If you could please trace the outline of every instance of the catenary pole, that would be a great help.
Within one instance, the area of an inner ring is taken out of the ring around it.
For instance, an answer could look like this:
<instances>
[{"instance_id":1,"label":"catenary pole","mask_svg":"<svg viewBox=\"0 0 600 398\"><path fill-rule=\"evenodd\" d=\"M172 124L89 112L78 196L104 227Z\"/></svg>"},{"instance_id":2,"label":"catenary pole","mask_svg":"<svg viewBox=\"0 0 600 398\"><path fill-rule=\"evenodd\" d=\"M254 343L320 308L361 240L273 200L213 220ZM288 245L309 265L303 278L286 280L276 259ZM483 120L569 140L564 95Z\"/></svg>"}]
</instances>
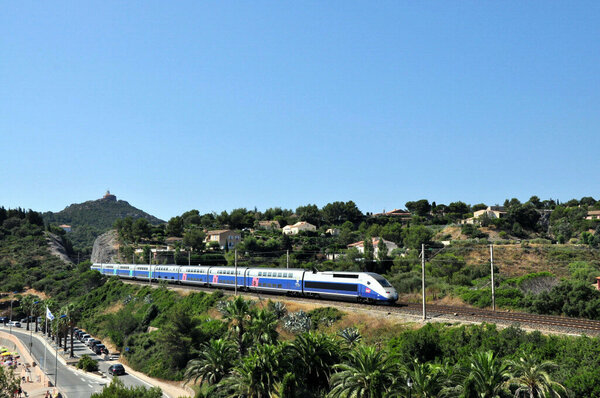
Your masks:
<instances>
[{"instance_id":1,"label":"catenary pole","mask_svg":"<svg viewBox=\"0 0 600 398\"><path fill-rule=\"evenodd\" d=\"M492 302L492 306L494 312L496 310L495 299L495 291L494 276L494 272L493 251L493 244L491 244L490 247L490 255L491 275L491 282Z\"/></svg>"},{"instance_id":2,"label":"catenary pole","mask_svg":"<svg viewBox=\"0 0 600 398\"><path fill-rule=\"evenodd\" d=\"M427 320L426 319L426 301L425 280L425 244L422 244L422 303L423 321Z\"/></svg>"},{"instance_id":3,"label":"catenary pole","mask_svg":"<svg viewBox=\"0 0 600 398\"><path fill-rule=\"evenodd\" d=\"M286 250L286 268L289 269L289 250L290 249Z\"/></svg>"}]
</instances>

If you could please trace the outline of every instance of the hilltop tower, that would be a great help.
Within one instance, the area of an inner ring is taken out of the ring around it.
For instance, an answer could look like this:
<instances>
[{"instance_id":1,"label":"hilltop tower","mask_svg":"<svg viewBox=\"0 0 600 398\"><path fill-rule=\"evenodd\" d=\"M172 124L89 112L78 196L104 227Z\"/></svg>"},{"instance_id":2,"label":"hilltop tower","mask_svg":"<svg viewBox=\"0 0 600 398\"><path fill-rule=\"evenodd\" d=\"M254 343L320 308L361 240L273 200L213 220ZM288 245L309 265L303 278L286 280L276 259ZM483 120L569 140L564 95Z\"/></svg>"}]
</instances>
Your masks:
<instances>
[{"instance_id":1,"label":"hilltop tower","mask_svg":"<svg viewBox=\"0 0 600 398\"><path fill-rule=\"evenodd\" d=\"M116 201L117 199L117 197L115 195L111 194L109 190L107 190L105 195L104 195L102 199L104 200L111 201Z\"/></svg>"}]
</instances>

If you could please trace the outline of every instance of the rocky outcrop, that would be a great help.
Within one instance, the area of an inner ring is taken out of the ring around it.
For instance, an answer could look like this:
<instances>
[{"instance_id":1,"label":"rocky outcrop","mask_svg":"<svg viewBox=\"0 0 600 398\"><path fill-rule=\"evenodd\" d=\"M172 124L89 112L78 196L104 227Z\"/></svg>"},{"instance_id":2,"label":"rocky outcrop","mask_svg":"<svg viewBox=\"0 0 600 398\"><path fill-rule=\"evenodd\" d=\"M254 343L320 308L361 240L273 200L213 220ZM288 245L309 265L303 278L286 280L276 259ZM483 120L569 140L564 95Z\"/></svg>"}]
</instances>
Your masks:
<instances>
[{"instance_id":1,"label":"rocky outcrop","mask_svg":"<svg viewBox=\"0 0 600 398\"><path fill-rule=\"evenodd\" d=\"M60 237L54 234L46 232L45 234L51 254L58 257L63 261L68 264L74 264L69 257Z\"/></svg>"},{"instance_id":2,"label":"rocky outcrop","mask_svg":"<svg viewBox=\"0 0 600 398\"><path fill-rule=\"evenodd\" d=\"M117 262L119 245L117 232L115 230L111 230L101 235L94 241L91 258L91 263L113 263Z\"/></svg>"}]
</instances>

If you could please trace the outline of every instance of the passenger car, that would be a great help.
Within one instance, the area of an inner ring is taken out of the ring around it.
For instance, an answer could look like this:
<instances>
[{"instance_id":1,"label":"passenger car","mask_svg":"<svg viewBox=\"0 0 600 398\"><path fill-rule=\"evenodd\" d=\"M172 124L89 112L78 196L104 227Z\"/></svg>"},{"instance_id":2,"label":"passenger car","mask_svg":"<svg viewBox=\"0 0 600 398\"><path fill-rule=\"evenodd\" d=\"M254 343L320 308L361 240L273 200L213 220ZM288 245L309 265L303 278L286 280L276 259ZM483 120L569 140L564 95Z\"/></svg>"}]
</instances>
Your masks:
<instances>
[{"instance_id":1,"label":"passenger car","mask_svg":"<svg viewBox=\"0 0 600 398\"><path fill-rule=\"evenodd\" d=\"M115 375L123 375L125 374L125 370L122 364L112 364L108 369L108 373L114 376Z\"/></svg>"}]
</instances>

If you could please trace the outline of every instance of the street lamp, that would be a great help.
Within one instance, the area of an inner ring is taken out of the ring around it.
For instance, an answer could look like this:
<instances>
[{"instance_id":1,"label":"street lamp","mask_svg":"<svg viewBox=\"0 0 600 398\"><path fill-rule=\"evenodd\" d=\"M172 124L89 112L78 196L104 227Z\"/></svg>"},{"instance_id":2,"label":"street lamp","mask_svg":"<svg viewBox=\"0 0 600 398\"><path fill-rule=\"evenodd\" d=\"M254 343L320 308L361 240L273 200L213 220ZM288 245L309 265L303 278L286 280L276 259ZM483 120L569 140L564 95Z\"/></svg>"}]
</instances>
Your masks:
<instances>
[{"instance_id":1,"label":"street lamp","mask_svg":"<svg viewBox=\"0 0 600 398\"><path fill-rule=\"evenodd\" d=\"M11 297L10 310L10 315L9 324L10 334L12 334L12 312L14 297L14 295L18 293L19 292L14 291L13 293L12 291L13 297Z\"/></svg>"},{"instance_id":2,"label":"street lamp","mask_svg":"<svg viewBox=\"0 0 600 398\"><path fill-rule=\"evenodd\" d=\"M30 338L29 351L31 357L32 347L32 337L33 327L30 327ZM30 323L31 319L33 316L33 307L39 303L39 301L35 301L31 307L30 316L29 321L28 319L28 324ZM37 322L36 323L37 325Z\"/></svg>"},{"instance_id":3,"label":"street lamp","mask_svg":"<svg viewBox=\"0 0 600 398\"><path fill-rule=\"evenodd\" d=\"M58 388L58 374L57 367L58 349L58 341L55 347L55 383L54 383L56 388ZM60 316L57 321L57 336L60 325L60 319L66 318L68 316L64 314Z\"/></svg>"},{"instance_id":4,"label":"street lamp","mask_svg":"<svg viewBox=\"0 0 600 398\"><path fill-rule=\"evenodd\" d=\"M407 385L409 389L409 398L413 397L412 396L412 390L413 382L411 378L409 376L407 380Z\"/></svg>"}]
</instances>

